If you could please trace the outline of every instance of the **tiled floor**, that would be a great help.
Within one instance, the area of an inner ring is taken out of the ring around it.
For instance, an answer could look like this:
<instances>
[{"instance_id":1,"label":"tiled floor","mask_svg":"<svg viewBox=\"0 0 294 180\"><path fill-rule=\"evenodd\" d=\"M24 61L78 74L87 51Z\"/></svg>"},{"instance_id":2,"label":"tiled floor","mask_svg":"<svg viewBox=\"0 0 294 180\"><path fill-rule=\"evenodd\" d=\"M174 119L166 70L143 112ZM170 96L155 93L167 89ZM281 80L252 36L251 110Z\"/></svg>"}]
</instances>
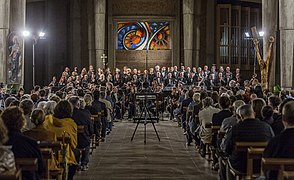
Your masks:
<instances>
[{"instance_id":1,"label":"tiled floor","mask_svg":"<svg viewBox=\"0 0 294 180\"><path fill-rule=\"evenodd\" d=\"M185 147L185 137L182 132L181 128L177 127L177 123L169 121L161 121L156 125L161 141L159 142L153 129L152 124L147 124L147 144L144 146L144 124L140 124L132 143L131 138L136 124L129 121L115 123L112 134L108 136L106 142L100 144L100 145L90 157L89 170L82 172L77 172L75 179L79 180L86 179L97 179L101 180L108 179L191 179L196 180L217 179L217 174L210 170L208 162L199 156L194 146Z\"/></svg>"}]
</instances>

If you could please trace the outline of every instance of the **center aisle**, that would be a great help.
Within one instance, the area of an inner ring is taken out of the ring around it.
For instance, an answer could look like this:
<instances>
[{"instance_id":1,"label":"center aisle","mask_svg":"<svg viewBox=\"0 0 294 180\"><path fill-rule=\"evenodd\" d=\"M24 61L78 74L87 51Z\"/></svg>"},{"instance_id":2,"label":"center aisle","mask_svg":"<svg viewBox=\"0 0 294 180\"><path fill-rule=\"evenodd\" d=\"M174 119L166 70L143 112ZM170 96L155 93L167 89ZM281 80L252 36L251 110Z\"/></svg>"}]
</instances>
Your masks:
<instances>
[{"instance_id":1,"label":"center aisle","mask_svg":"<svg viewBox=\"0 0 294 180\"><path fill-rule=\"evenodd\" d=\"M195 147L193 146L186 147L185 138L181 129L182 128L177 127L177 123L169 121L161 121L155 124L161 140L159 143L151 123L147 125L147 144L144 146L144 124L140 124L132 143L130 140L136 124L132 122L122 121L124 122L116 122L112 133L107 137L106 141L100 144L90 157L89 171L77 172L75 176L75 180L90 179L174 179L202 179L217 179L217 174L211 171L208 162L204 159L200 157Z\"/></svg>"}]
</instances>

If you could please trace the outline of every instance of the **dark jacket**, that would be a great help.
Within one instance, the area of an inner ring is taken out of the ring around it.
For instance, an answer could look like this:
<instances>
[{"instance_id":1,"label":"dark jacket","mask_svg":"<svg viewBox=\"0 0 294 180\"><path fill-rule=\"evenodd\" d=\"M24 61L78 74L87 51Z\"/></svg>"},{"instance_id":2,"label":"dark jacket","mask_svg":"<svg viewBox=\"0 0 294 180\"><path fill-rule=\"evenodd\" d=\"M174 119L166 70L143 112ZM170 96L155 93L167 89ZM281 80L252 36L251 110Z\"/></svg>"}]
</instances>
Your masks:
<instances>
[{"instance_id":1,"label":"dark jacket","mask_svg":"<svg viewBox=\"0 0 294 180\"><path fill-rule=\"evenodd\" d=\"M104 117L105 119L107 116L107 111L105 103L102 102L97 100L94 100L92 104L93 110L91 111L94 111L90 113L93 114L98 114L98 112L104 111L104 116L102 118Z\"/></svg>"},{"instance_id":2,"label":"dark jacket","mask_svg":"<svg viewBox=\"0 0 294 180\"><path fill-rule=\"evenodd\" d=\"M87 110L83 110L75 108L74 108L72 117L76 124L79 125L83 125L84 127L84 133L78 133L77 139L78 141L77 148L81 149L87 147L90 143L90 137L94 132L93 125L91 121L91 115L89 111Z\"/></svg>"},{"instance_id":3,"label":"dark jacket","mask_svg":"<svg viewBox=\"0 0 294 180\"><path fill-rule=\"evenodd\" d=\"M267 123L254 119L246 119L236 125L232 127L231 131L228 132L227 136L227 140L225 144L225 152L229 155L229 159L233 167L237 170L242 172L246 172L247 163L247 152L239 152L235 150L236 141L237 142L263 142L268 141L274 136L273 132L271 128ZM254 171L258 171L260 164L260 160L254 167Z\"/></svg>"},{"instance_id":4,"label":"dark jacket","mask_svg":"<svg viewBox=\"0 0 294 180\"><path fill-rule=\"evenodd\" d=\"M288 128L290 129L286 129L283 131L277 136L270 140L268 145L265 150L263 156L266 158L294 158L294 128ZM271 171L265 173L268 179L277 179L277 172Z\"/></svg>"},{"instance_id":5,"label":"dark jacket","mask_svg":"<svg viewBox=\"0 0 294 180\"><path fill-rule=\"evenodd\" d=\"M282 115L280 114L275 116L274 115L274 120L272 124L271 125L272 128L276 136L280 134L284 129L284 126L282 122Z\"/></svg>"},{"instance_id":6,"label":"dark jacket","mask_svg":"<svg viewBox=\"0 0 294 180\"><path fill-rule=\"evenodd\" d=\"M231 117L233 114L232 112L226 109L225 109L223 110L222 110L218 113L213 114L212 119L212 124L216 126L220 126L225 118Z\"/></svg>"},{"instance_id":7,"label":"dark jacket","mask_svg":"<svg viewBox=\"0 0 294 180\"><path fill-rule=\"evenodd\" d=\"M45 171L45 166L42 155L38 146L37 142L25 136L20 132L9 132L9 139L6 145L11 145L12 147L12 152L14 153L14 157L17 158L37 158L38 160L38 170L37 172L31 171L22 171L22 176L23 180L35 180L40 179L40 175L42 175Z\"/></svg>"}]
</instances>

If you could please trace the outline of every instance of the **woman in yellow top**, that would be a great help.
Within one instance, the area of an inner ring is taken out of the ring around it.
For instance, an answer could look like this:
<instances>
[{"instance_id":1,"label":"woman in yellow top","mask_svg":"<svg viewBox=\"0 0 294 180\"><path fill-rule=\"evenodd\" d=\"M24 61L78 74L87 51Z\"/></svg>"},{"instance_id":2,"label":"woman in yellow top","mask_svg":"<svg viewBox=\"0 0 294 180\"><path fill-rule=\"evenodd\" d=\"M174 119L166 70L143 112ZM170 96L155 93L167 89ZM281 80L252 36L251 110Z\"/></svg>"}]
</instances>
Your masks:
<instances>
[{"instance_id":1,"label":"woman in yellow top","mask_svg":"<svg viewBox=\"0 0 294 180\"><path fill-rule=\"evenodd\" d=\"M54 132L55 132L57 137L62 137L64 133L65 135L70 137L70 142L68 147L67 145L66 154L66 159L68 166L68 173L67 175L69 180L72 179L75 173L77 168L77 164L76 159L78 152L76 149L77 143L77 126L76 124L71 117L72 116L73 108L71 104L66 100L61 100L56 106L54 110L53 118L53 122L52 124L48 124L48 129Z\"/></svg>"}]
</instances>

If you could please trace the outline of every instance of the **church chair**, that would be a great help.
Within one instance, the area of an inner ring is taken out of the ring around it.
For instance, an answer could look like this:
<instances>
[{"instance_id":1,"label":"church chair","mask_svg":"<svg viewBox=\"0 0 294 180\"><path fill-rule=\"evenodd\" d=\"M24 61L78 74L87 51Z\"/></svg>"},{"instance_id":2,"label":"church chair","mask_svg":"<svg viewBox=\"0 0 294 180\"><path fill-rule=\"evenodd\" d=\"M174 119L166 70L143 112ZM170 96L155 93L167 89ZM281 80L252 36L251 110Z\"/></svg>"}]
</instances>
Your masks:
<instances>
[{"instance_id":1,"label":"church chair","mask_svg":"<svg viewBox=\"0 0 294 180\"><path fill-rule=\"evenodd\" d=\"M263 155L264 149L265 148L254 148L250 147L249 149L248 147L247 154L247 172L246 179L254 179L253 174L253 161L256 160L261 160Z\"/></svg>"},{"instance_id":2,"label":"church chair","mask_svg":"<svg viewBox=\"0 0 294 180\"><path fill-rule=\"evenodd\" d=\"M278 178L276 179L282 179L286 176L283 175L288 175L288 179L289 178L293 179L291 178L294 177L289 175L293 175L294 165L294 158L262 158L261 164L262 166L262 172L266 172L267 170L278 171ZM286 171L285 173L283 172Z\"/></svg>"},{"instance_id":3,"label":"church chair","mask_svg":"<svg viewBox=\"0 0 294 180\"><path fill-rule=\"evenodd\" d=\"M17 169L13 174L0 174L0 179L7 180L22 180L22 178L21 169Z\"/></svg>"},{"instance_id":4,"label":"church chair","mask_svg":"<svg viewBox=\"0 0 294 180\"><path fill-rule=\"evenodd\" d=\"M294 171L283 171L283 179L290 180L294 180Z\"/></svg>"},{"instance_id":5,"label":"church chair","mask_svg":"<svg viewBox=\"0 0 294 180\"><path fill-rule=\"evenodd\" d=\"M45 161L46 168L46 172L45 172L44 176L46 179L50 179L50 160L52 160L52 154L53 156L52 152L53 153L52 149L48 148L40 148L41 153L44 161Z\"/></svg>"},{"instance_id":6,"label":"church chair","mask_svg":"<svg viewBox=\"0 0 294 180\"><path fill-rule=\"evenodd\" d=\"M58 161L56 162L59 158L60 151L62 150L62 144L59 142L55 142L41 141L37 143L43 155L43 157L46 161L47 167L49 167L52 162L52 160L54 164L55 162L58 168L56 169L49 169L49 178L52 177L56 177L56 179L61 179L62 173L63 173L63 169L60 165ZM49 157L49 153L48 149L51 150L50 156Z\"/></svg>"},{"instance_id":7,"label":"church chair","mask_svg":"<svg viewBox=\"0 0 294 180\"><path fill-rule=\"evenodd\" d=\"M247 152L247 171L246 173L237 171L237 170L232 167L229 160L227 161L228 165L228 173L231 173L236 179L240 179L248 177L251 178L253 173L253 158L257 160L259 156L261 159L259 152L267 146L267 142L236 142L235 149L236 151L243 152ZM260 148L262 149L257 151L257 149L253 154L253 150L251 150L251 155L249 160L248 157L248 149L250 149L251 148ZM249 176L248 174L249 172Z\"/></svg>"},{"instance_id":8,"label":"church chair","mask_svg":"<svg viewBox=\"0 0 294 180\"><path fill-rule=\"evenodd\" d=\"M38 171L38 163L37 158L15 158L16 167L19 169L19 168L23 171Z\"/></svg>"}]
</instances>

